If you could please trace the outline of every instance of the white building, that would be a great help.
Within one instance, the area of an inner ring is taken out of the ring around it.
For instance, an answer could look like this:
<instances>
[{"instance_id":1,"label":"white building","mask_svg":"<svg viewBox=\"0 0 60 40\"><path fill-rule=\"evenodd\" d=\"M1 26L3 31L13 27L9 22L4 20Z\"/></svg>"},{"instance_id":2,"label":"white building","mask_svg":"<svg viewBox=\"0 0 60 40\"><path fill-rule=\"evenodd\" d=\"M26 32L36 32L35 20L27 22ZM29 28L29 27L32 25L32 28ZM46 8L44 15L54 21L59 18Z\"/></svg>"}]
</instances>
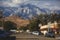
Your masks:
<instances>
[{"instance_id":1,"label":"white building","mask_svg":"<svg viewBox=\"0 0 60 40\"><path fill-rule=\"evenodd\" d=\"M52 30L56 32L58 28L58 23L56 22L53 23L48 23L47 25L43 25L43 27L40 23L39 26L40 24L40 29L43 34L45 34L47 32L48 28L54 29Z\"/></svg>"}]
</instances>

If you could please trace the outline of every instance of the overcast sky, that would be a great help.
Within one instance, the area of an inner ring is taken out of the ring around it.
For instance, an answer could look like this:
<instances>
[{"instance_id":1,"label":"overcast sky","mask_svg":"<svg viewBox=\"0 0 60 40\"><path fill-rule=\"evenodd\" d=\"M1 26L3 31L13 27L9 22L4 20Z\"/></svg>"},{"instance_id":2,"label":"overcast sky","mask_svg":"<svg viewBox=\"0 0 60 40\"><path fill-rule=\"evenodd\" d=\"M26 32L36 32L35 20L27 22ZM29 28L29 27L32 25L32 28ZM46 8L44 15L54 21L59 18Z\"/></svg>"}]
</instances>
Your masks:
<instances>
[{"instance_id":1,"label":"overcast sky","mask_svg":"<svg viewBox=\"0 0 60 40\"><path fill-rule=\"evenodd\" d=\"M19 7L20 4L24 3L25 4L29 4L27 3L35 5L41 8L46 8L55 10L53 9L59 9L60 11L60 0L0 0L0 6L7 7Z\"/></svg>"}]
</instances>

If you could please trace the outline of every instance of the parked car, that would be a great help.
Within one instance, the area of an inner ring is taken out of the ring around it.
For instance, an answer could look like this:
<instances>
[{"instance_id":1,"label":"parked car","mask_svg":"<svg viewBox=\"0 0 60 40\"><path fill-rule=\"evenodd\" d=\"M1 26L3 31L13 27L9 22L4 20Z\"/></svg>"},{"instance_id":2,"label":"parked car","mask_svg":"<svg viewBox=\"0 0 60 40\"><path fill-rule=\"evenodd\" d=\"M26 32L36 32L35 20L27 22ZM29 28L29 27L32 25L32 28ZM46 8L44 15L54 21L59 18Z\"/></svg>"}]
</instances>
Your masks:
<instances>
[{"instance_id":1,"label":"parked car","mask_svg":"<svg viewBox=\"0 0 60 40\"><path fill-rule=\"evenodd\" d=\"M54 39L55 35L55 32L51 29L48 30L50 31L46 31L48 32L44 35L47 37L53 37Z\"/></svg>"},{"instance_id":2,"label":"parked car","mask_svg":"<svg viewBox=\"0 0 60 40\"><path fill-rule=\"evenodd\" d=\"M47 37L55 37L55 34L53 33L49 33L49 32L44 35Z\"/></svg>"},{"instance_id":3,"label":"parked car","mask_svg":"<svg viewBox=\"0 0 60 40\"><path fill-rule=\"evenodd\" d=\"M26 30L26 32L31 34L32 32L30 30Z\"/></svg>"},{"instance_id":4,"label":"parked car","mask_svg":"<svg viewBox=\"0 0 60 40\"><path fill-rule=\"evenodd\" d=\"M20 33L24 32L22 31L24 30L20 30Z\"/></svg>"},{"instance_id":5,"label":"parked car","mask_svg":"<svg viewBox=\"0 0 60 40\"><path fill-rule=\"evenodd\" d=\"M11 31L9 32L16 33L16 30L9 30Z\"/></svg>"},{"instance_id":6,"label":"parked car","mask_svg":"<svg viewBox=\"0 0 60 40\"><path fill-rule=\"evenodd\" d=\"M0 30L0 38L5 38L9 36L10 34L10 32L7 32L3 30Z\"/></svg>"},{"instance_id":7,"label":"parked car","mask_svg":"<svg viewBox=\"0 0 60 40\"><path fill-rule=\"evenodd\" d=\"M32 34L37 35L41 34L37 31L33 31Z\"/></svg>"},{"instance_id":8,"label":"parked car","mask_svg":"<svg viewBox=\"0 0 60 40\"><path fill-rule=\"evenodd\" d=\"M18 30L16 30L16 33L20 33L20 31Z\"/></svg>"}]
</instances>

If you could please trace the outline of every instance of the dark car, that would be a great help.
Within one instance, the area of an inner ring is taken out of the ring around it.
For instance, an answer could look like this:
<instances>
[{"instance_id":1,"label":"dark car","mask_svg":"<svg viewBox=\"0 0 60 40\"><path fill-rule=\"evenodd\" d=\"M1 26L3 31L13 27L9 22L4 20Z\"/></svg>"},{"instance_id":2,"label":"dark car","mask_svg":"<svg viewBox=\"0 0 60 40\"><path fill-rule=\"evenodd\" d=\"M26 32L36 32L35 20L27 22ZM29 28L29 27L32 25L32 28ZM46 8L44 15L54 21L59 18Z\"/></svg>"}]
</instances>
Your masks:
<instances>
[{"instance_id":1,"label":"dark car","mask_svg":"<svg viewBox=\"0 0 60 40\"><path fill-rule=\"evenodd\" d=\"M54 33L49 33L49 32L44 35L47 37L53 37L54 39L55 35Z\"/></svg>"},{"instance_id":2,"label":"dark car","mask_svg":"<svg viewBox=\"0 0 60 40\"><path fill-rule=\"evenodd\" d=\"M10 32L7 32L3 30L0 30L0 38L4 38L9 36L10 34Z\"/></svg>"},{"instance_id":3,"label":"dark car","mask_svg":"<svg viewBox=\"0 0 60 40\"><path fill-rule=\"evenodd\" d=\"M45 35L46 37L50 37L55 38L55 33L51 28Z\"/></svg>"}]
</instances>

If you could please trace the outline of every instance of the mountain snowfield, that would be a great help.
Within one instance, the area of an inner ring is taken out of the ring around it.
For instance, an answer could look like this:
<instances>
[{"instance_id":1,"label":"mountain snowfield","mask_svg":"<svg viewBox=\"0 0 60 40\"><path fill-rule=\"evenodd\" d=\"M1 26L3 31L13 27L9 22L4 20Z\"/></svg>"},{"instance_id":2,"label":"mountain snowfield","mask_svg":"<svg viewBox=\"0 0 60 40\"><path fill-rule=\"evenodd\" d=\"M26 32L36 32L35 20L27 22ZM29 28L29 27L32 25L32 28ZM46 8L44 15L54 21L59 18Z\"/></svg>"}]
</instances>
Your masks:
<instances>
[{"instance_id":1,"label":"mountain snowfield","mask_svg":"<svg viewBox=\"0 0 60 40\"><path fill-rule=\"evenodd\" d=\"M3 10L3 15L6 17L15 15L21 17L25 19L31 19L32 17L40 15L42 13L43 14L47 14L45 13L49 14L54 11L57 13L60 13L60 10L50 10L46 8L40 8L35 5L29 4L24 4L22 5L18 6L20 7L0 7L1 10Z\"/></svg>"}]
</instances>

